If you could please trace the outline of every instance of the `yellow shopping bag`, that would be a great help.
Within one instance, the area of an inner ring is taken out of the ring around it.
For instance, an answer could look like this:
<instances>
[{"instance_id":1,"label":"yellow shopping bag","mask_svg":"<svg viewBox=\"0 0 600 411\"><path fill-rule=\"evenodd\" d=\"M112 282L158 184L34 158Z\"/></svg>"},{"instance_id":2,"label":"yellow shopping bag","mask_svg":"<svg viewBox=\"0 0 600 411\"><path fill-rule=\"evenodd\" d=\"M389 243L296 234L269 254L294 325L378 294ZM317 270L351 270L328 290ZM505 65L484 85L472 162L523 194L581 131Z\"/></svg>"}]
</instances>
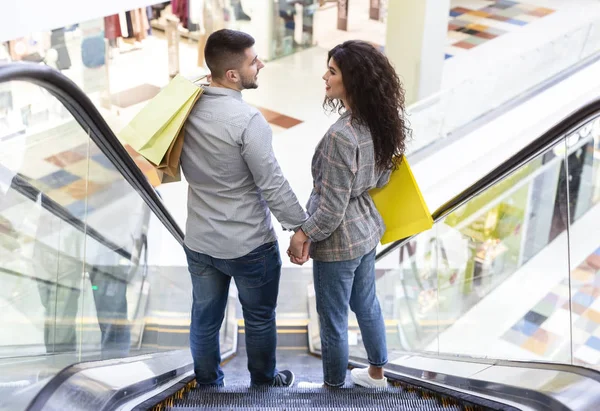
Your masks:
<instances>
[{"instance_id":1,"label":"yellow shopping bag","mask_svg":"<svg viewBox=\"0 0 600 411\"><path fill-rule=\"evenodd\" d=\"M119 138L130 145L134 149L154 165L159 166L177 137L192 108L204 90L182 76L176 76L166 87L145 106L119 134Z\"/></svg>"},{"instance_id":2,"label":"yellow shopping bag","mask_svg":"<svg viewBox=\"0 0 600 411\"><path fill-rule=\"evenodd\" d=\"M385 187L370 190L370 194L386 226L386 230L381 240L382 244L393 242L429 229L433 226L433 219L425 202L407 161L404 155L400 164L397 169L392 172L389 182Z\"/></svg>"}]
</instances>

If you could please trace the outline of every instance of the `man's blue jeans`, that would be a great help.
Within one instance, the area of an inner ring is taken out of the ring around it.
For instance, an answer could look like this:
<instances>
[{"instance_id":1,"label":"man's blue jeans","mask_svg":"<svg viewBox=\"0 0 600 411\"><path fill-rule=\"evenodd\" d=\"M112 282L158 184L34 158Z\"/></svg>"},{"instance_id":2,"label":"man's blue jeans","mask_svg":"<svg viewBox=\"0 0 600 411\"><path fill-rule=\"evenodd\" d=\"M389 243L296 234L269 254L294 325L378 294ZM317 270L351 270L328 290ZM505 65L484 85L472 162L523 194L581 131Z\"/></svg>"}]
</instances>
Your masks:
<instances>
[{"instance_id":1,"label":"man's blue jeans","mask_svg":"<svg viewBox=\"0 0 600 411\"><path fill-rule=\"evenodd\" d=\"M251 383L255 385L270 384L277 373L276 366L276 350L277 340L275 314L281 271L281 261L277 241L262 245L243 257L227 260L214 258L191 250L185 247L193 288L193 302L190 335L190 343L197 383L201 385L223 385L224 375L220 365L219 331L224 318L231 278L235 280L245 322L246 347L248 358L248 367L251 377Z\"/></svg>"},{"instance_id":2,"label":"man's blue jeans","mask_svg":"<svg viewBox=\"0 0 600 411\"><path fill-rule=\"evenodd\" d=\"M375 282L375 249L368 254L353 260L334 262L313 261L314 283L316 294L317 311L319 315L324 382L329 386L338 387L344 385L348 364L348 305L356 315L369 363L376 366L384 366L387 362L387 352L385 326L379 303L376 295Z\"/></svg>"}]
</instances>

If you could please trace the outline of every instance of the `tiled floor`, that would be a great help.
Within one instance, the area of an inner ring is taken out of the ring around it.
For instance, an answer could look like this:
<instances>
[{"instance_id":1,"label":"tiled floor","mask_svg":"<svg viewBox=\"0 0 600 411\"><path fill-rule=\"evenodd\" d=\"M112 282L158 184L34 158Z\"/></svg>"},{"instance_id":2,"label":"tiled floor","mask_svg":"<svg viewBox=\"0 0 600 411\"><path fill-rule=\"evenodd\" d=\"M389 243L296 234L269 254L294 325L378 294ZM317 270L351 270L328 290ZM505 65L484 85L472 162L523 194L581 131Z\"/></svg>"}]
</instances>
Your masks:
<instances>
[{"instance_id":1,"label":"tiled floor","mask_svg":"<svg viewBox=\"0 0 600 411\"><path fill-rule=\"evenodd\" d=\"M293 127L302 123L302 121L282 114L274 111L259 107L257 107L261 112L269 124L277 126L278 128L287 129Z\"/></svg>"},{"instance_id":2,"label":"tiled floor","mask_svg":"<svg viewBox=\"0 0 600 411\"><path fill-rule=\"evenodd\" d=\"M596 366L600 365L600 247L572 272L570 280L571 288L569 290L569 279L565 279L541 300L519 321L503 335L503 339L519 346L524 349L546 358L561 357L569 353L561 354L572 349L567 343L572 329L573 337L573 361L579 364ZM569 299L570 295L573 301L569 307ZM572 314L568 313L571 307Z\"/></svg>"},{"instance_id":3,"label":"tiled floor","mask_svg":"<svg viewBox=\"0 0 600 411\"><path fill-rule=\"evenodd\" d=\"M538 19L553 13L554 9L518 2L506 0L453 0L449 16L448 31L445 58L447 59L473 48L508 32L513 31ZM359 38L366 40L382 51L385 51L385 24L376 21L368 20L368 16L360 20L356 12L353 17L356 21L350 31L344 31L336 30L335 33L328 32L317 37L318 44L322 47L330 48L339 43L348 39Z\"/></svg>"},{"instance_id":4,"label":"tiled floor","mask_svg":"<svg viewBox=\"0 0 600 411\"><path fill-rule=\"evenodd\" d=\"M453 7L450 11L446 52L446 59L484 43L510 31L512 31L553 13L553 9L507 0L487 1L471 2L468 7Z\"/></svg>"}]
</instances>

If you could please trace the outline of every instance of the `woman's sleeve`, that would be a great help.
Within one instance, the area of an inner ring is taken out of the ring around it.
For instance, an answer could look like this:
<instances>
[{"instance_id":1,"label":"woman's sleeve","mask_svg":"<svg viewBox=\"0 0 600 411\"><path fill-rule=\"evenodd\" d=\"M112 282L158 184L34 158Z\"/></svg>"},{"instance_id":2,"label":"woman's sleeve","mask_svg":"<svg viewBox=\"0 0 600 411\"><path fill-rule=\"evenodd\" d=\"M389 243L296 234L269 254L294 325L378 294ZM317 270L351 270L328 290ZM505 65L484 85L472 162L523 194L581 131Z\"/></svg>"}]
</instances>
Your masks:
<instances>
[{"instance_id":1,"label":"woman's sleeve","mask_svg":"<svg viewBox=\"0 0 600 411\"><path fill-rule=\"evenodd\" d=\"M382 188L386 186L389 182L391 176L392 170L387 170L381 173L380 178L379 178L376 185L376 188Z\"/></svg>"},{"instance_id":2,"label":"woman's sleeve","mask_svg":"<svg viewBox=\"0 0 600 411\"><path fill-rule=\"evenodd\" d=\"M326 136L322 152L323 158L321 164L321 172L322 178L319 195L320 199L318 208L301 227L305 234L314 242L322 241L330 236L339 226L345 214L350 199L351 193L357 170L356 165L357 145L342 133L336 132L331 132Z\"/></svg>"}]
</instances>

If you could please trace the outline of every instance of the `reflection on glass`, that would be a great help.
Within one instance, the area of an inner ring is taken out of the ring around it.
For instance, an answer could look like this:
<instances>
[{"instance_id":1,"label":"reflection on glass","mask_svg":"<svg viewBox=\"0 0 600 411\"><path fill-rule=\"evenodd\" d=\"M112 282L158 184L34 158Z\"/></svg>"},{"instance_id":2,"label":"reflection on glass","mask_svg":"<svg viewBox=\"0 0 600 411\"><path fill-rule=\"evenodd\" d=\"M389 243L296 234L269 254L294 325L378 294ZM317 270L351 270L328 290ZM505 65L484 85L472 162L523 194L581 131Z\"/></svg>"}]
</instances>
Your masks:
<instances>
[{"instance_id":1,"label":"reflection on glass","mask_svg":"<svg viewBox=\"0 0 600 411\"><path fill-rule=\"evenodd\" d=\"M0 141L0 274L3 286L0 292L0 352L1 384L31 384L75 362L135 355L142 349L143 322L147 301L147 235L150 212L139 196L115 169L82 128L50 94L30 84L12 82L1 85L14 96L8 117L16 112L21 114L17 123L10 123ZM33 101L26 99L27 95L34 97Z\"/></svg>"},{"instance_id":2,"label":"reflection on glass","mask_svg":"<svg viewBox=\"0 0 600 411\"><path fill-rule=\"evenodd\" d=\"M130 353L132 321L138 321L133 316L143 314L143 307L139 306L143 280L140 276L142 269L137 258L143 250L149 217L148 208L100 150L89 139L83 144L87 149L88 156L83 160L73 162L64 169L81 179L81 184L75 187L73 183L67 193L76 200L68 206L77 217L84 215L88 234L96 233L96 238L89 235L85 238L85 265L81 287L82 291L77 311L81 317L80 330L81 352L96 352L100 349L102 359L126 356ZM60 157L69 157L68 152L63 152ZM142 335L138 325L138 338Z\"/></svg>"},{"instance_id":3,"label":"reflection on glass","mask_svg":"<svg viewBox=\"0 0 600 411\"><path fill-rule=\"evenodd\" d=\"M567 195L567 183L577 179L567 176L566 159L579 150L565 139L513 173L457 209L435 225L433 229L416 237L397 251L398 269L384 269L377 288L389 326L394 324L389 320L398 320L397 344L391 344L391 349L401 351L427 351L485 357L570 362L571 324L569 317L569 258L567 236L568 215L575 216L573 211L585 206L573 202L573 195ZM578 183L577 187L588 187L588 193L594 191L595 185ZM582 194L578 188L579 199L592 199L594 195ZM582 168L571 166L571 175ZM557 307L565 311L553 317ZM578 164L589 164L589 160L581 159Z\"/></svg>"},{"instance_id":4,"label":"reflection on glass","mask_svg":"<svg viewBox=\"0 0 600 411\"><path fill-rule=\"evenodd\" d=\"M565 166L568 171L569 191L569 239L571 263L570 282L570 306L557 307L548 321L549 324L555 316L563 315L570 310L572 326L572 362L577 365L587 366L600 370L600 206L600 118L589 122L570 135L568 140L571 147Z\"/></svg>"},{"instance_id":5,"label":"reflection on glass","mask_svg":"<svg viewBox=\"0 0 600 411\"><path fill-rule=\"evenodd\" d=\"M155 234L160 231L167 240L154 238L154 246L149 253L150 211L139 195L120 174L63 105L44 89L26 82L0 83L0 278L0 393L11 384L30 385L52 376L63 368L76 362L121 357L177 348L187 349L191 301L190 282L184 257L166 267L161 257L183 252L177 242L155 218ZM102 19L95 20L47 33L49 42L41 41L32 52L74 80L100 106L105 104L108 90L107 50L101 27ZM112 100L122 110L152 98L151 93L130 92L124 86L124 93ZM221 334L224 350L234 348L235 309L228 312ZM134 76L139 77L135 70L125 70L122 76L112 76L111 85L138 87L138 83L128 81ZM21 57L10 57L10 47L0 47L0 59L27 60L28 48ZM130 55L123 53L121 64L128 64ZM160 87L150 86L151 92L156 92ZM113 115L111 124L119 126ZM151 284L152 274L157 280Z\"/></svg>"},{"instance_id":6,"label":"reflection on glass","mask_svg":"<svg viewBox=\"0 0 600 411\"><path fill-rule=\"evenodd\" d=\"M504 179L461 206L436 224L433 229L416 237L396 251L397 268L390 268L390 258L379 262L377 290L388 326L391 355L396 351L426 351L484 357L554 362L581 365L600 369L600 190L600 119L594 118L564 137L561 141ZM360 349L354 349L354 355L361 354ZM397 335L392 329L397 324Z\"/></svg>"},{"instance_id":7,"label":"reflection on glass","mask_svg":"<svg viewBox=\"0 0 600 411\"><path fill-rule=\"evenodd\" d=\"M40 300L45 309L44 341L47 353L75 353L77 349L78 317L78 304L81 292L85 234L79 230L61 220L54 218L54 224L57 229L45 236L39 232L34 243L33 252L34 267L37 275L43 274L50 281L38 284Z\"/></svg>"},{"instance_id":8,"label":"reflection on glass","mask_svg":"<svg viewBox=\"0 0 600 411\"><path fill-rule=\"evenodd\" d=\"M560 166L564 156L565 141L547 151L445 218L444 224L438 224L438 243L462 242L460 263L457 267L458 281L453 287L440 276L438 282L439 316L448 322L439 324L439 351L497 358L567 361L569 355L561 349L569 340L569 322L563 319L554 325L565 341L555 340L540 327L546 309L538 304L544 289L562 281L568 280L568 254L566 246L567 235L560 228L566 217L565 206L567 201L565 173ZM452 236L461 235L453 241Z\"/></svg>"}]
</instances>

